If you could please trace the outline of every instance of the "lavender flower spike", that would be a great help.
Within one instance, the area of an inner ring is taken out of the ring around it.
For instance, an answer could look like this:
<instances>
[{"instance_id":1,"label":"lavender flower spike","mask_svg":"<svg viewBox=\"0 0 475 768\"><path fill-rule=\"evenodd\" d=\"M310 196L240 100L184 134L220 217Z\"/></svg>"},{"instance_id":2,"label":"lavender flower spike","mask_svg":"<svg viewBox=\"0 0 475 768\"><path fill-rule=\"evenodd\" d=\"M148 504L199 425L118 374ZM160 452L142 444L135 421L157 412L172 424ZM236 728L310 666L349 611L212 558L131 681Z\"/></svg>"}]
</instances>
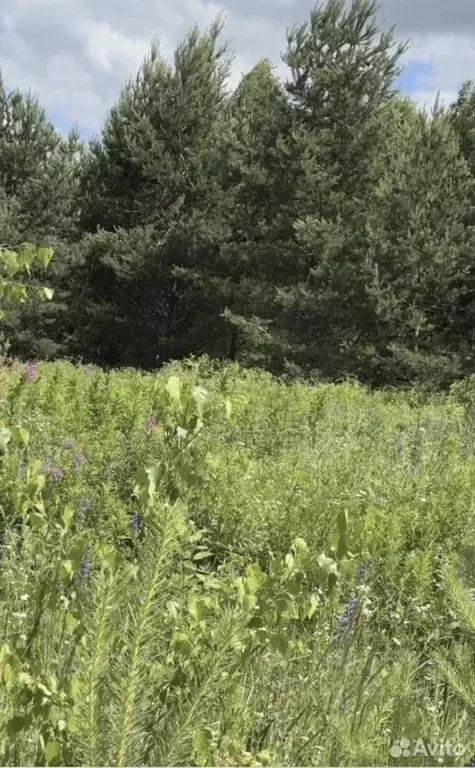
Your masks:
<instances>
[{"instance_id":1,"label":"lavender flower spike","mask_svg":"<svg viewBox=\"0 0 475 768\"><path fill-rule=\"evenodd\" d=\"M86 551L83 557L80 567L80 574L83 579L87 579L89 575L92 565L92 553L90 545Z\"/></svg>"},{"instance_id":2,"label":"lavender flower spike","mask_svg":"<svg viewBox=\"0 0 475 768\"><path fill-rule=\"evenodd\" d=\"M76 469L81 469L86 461L86 457L82 451L79 451L75 453L73 460L73 467Z\"/></svg>"},{"instance_id":3,"label":"lavender flower spike","mask_svg":"<svg viewBox=\"0 0 475 768\"><path fill-rule=\"evenodd\" d=\"M132 516L131 527L132 533L136 534L140 531L141 527L141 520L139 512L135 511Z\"/></svg>"},{"instance_id":4,"label":"lavender flower spike","mask_svg":"<svg viewBox=\"0 0 475 768\"><path fill-rule=\"evenodd\" d=\"M348 600L345 614L340 618L340 630L344 631L349 628L356 616L358 607L358 599L356 594L352 593Z\"/></svg>"},{"instance_id":5,"label":"lavender flower spike","mask_svg":"<svg viewBox=\"0 0 475 768\"><path fill-rule=\"evenodd\" d=\"M63 478L65 473L64 469L60 467L55 467L50 470L50 476L55 480L59 480Z\"/></svg>"}]
</instances>

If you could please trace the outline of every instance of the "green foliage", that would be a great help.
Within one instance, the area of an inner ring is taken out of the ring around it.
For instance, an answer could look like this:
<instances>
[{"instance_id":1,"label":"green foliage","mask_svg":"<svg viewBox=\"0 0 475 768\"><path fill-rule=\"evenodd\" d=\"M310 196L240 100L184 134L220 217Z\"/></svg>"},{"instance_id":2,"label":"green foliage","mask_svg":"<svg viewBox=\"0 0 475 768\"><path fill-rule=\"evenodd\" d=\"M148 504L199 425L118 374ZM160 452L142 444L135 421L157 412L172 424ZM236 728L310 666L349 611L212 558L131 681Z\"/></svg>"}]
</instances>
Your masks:
<instances>
[{"instance_id":1,"label":"green foliage","mask_svg":"<svg viewBox=\"0 0 475 768\"><path fill-rule=\"evenodd\" d=\"M41 299L51 300L54 294L52 288L44 287L30 286L13 279L25 272L30 277L33 265L38 264L44 268L47 267L53 255L53 249L45 247L37 247L27 242L20 249L14 250L6 248L0 248L0 267L3 273L0 277L0 294L2 306L0 310L0 320L6 316L3 306L25 303L28 298L28 289L35 292Z\"/></svg>"},{"instance_id":2,"label":"green foliage","mask_svg":"<svg viewBox=\"0 0 475 768\"><path fill-rule=\"evenodd\" d=\"M35 300L17 305L6 322L2 356L45 359L64 357L112 366L135 366L152 371L158 363L205 354L292 378L338 380L354 377L366 384L446 391L454 381L474 373L475 320L473 253L474 229L473 86L467 81L449 111L437 106L429 117L393 87L407 46L397 41L394 29L382 30L373 0L332 0L314 5L307 23L289 29L284 59L291 73L282 84L269 61L261 58L232 91L227 86L232 58L218 19L202 32L194 26L167 62L156 40L136 75L124 85L101 130L85 152L74 131L66 140L55 134L36 98L0 88L0 238L16 247L26 239L54 246L56 255L50 279L56 297L47 304Z\"/></svg>"},{"instance_id":3,"label":"green foliage","mask_svg":"<svg viewBox=\"0 0 475 768\"><path fill-rule=\"evenodd\" d=\"M78 165L82 149L77 132L71 131L66 139L62 138L47 119L46 114L36 98L30 94L22 94L18 89L7 94L0 74L0 240L17 246L23 239L50 241L51 239L74 236L77 219L77 199Z\"/></svg>"},{"instance_id":4,"label":"green foliage","mask_svg":"<svg viewBox=\"0 0 475 768\"><path fill-rule=\"evenodd\" d=\"M4 765L146 765L389 764L389 744L400 737L460 743L470 750L474 723L468 671L472 607L462 585L448 577L462 563L469 578L473 519L473 424L455 398L422 398L414 393L373 392L354 384L309 386L280 384L267 375L201 360L172 365L156 374L113 372L65 363L40 365L28 379L19 364L0 372L3 397L0 406L2 453L0 460L1 611L0 664L0 755Z\"/></svg>"}]
</instances>

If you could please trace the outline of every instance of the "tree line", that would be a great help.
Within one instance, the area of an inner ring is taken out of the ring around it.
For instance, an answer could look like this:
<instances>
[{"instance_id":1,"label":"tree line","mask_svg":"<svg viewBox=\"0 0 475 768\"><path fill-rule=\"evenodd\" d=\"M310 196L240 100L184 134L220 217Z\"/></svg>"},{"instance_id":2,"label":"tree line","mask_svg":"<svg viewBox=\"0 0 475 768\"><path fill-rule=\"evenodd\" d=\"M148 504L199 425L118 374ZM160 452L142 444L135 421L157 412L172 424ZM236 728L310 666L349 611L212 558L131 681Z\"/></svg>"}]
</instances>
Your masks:
<instances>
[{"instance_id":1,"label":"tree line","mask_svg":"<svg viewBox=\"0 0 475 768\"><path fill-rule=\"evenodd\" d=\"M368 385L445 387L454 380L474 372L475 301L475 84L464 82L455 103L446 109L437 103L429 116L395 86L406 47L377 25L377 7L372 0L354 0L349 10L341 0L315 5L306 24L289 29L284 59L290 74L284 83L264 58L230 91L228 83L233 54L223 39L220 19L204 32L194 27L177 47L172 61L166 60L155 42L135 77L125 84L98 135L86 145L74 130L65 139L53 127L36 97L16 91L7 92L0 77L0 243L14 248L26 240L55 250L48 277L56 295L51 303L34 299L10 312L4 323L13 355L34 359L75 358L110 366L157 367L168 360L202 354L264 368L277 375L338 380L352 375Z\"/></svg>"}]
</instances>

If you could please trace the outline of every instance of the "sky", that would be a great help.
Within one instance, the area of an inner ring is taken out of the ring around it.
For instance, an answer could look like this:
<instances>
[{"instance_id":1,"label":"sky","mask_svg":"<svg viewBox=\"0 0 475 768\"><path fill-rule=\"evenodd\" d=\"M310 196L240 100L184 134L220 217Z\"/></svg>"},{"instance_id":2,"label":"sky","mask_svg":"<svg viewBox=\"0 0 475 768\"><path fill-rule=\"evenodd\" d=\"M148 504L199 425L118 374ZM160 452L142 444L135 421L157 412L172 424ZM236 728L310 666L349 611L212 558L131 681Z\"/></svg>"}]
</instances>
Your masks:
<instances>
[{"instance_id":1,"label":"sky","mask_svg":"<svg viewBox=\"0 0 475 768\"><path fill-rule=\"evenodd\" d=\"M7 89L30 90L38 96L55 126L63 133L76 124L85 139L98 132L110 106L114 103L124 82L135 73L149 49L152 38L158 39L163 52L168 58L195 22L204 29L222 12L225 17L224 34L235 53L231 85L265 55L277 66L277 73L285 78L285 68L281 61L281 54L285 48L286 30L294 24L306 22L314 2L309 0L96 0L0 0L0 64ZM422 106L431 107L438 91L444 103L452 102L463 80L475 77L475 0L380 0L379 17L382 25L395 26L397 39L412 41L403 59L404 71L397 84Z\"/></svg>"}]
</instances>

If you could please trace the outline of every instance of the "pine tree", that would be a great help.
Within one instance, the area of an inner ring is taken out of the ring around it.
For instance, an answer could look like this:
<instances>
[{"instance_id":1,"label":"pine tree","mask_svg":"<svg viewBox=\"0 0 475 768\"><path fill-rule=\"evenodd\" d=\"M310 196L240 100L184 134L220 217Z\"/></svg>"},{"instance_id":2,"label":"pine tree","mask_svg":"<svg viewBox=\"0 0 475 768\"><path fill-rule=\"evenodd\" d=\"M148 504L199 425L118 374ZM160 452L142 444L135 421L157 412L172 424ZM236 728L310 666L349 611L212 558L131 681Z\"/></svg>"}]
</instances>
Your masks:
<instances>
[{"instance_id":1,"label":"pine tree","mask_svg":"<svg viewBox=\"0 0 475 768\"><path fill-rule=\"evenodd\" d=\"M55 130L36 98L30 94L23 95L18 89L7 94L0 76L0 188L4 206L8 207L10 214L9 230L23 239L57 240L74 235L77 217L77 196L78 164L80 160L81 145L76 131L71 131L67 139L63 139Z\"/></svg>"},{"instance_id":2,"label":"pine tree","mask_svg":"<svg viewBox=\"0 0 475 768\"><path fill-rule=\"evenodd\" d=\"M465 80L459 91L457 98L450 108L450 118L458 137L461 151L470 167L471 172L475 177L475 83L470 80Z\"/></svg>"},{"instance_id":3,"label":"pine tree","mask_svg":"<svg viewBox=\"0 0 475 768\"><path fill-rule=\"evenodd\" d=\"M93 232L99 227L111 231L118 226L128 229L150 223L166 228L171 211L180 199L185 195L185 207L190 208L196 199L203 158L206 151L211 128L219 112L225 96L224 86L229 66L227 47L217 45L223 24L218 20L203 34L195 26L175 51L173 67L161 54L158 43L154 42L135 79L125 85L116 104L112 108L103 128L101 137L92 141L90 154L83 177L83 227Z\"/></svg>"},{"instance_id":4,"label":"pine tree","mask_svg":"<svg viewBox=\"0 0 475 768\"><path fill-rule=\"evenodd\" d=\"M195 236L189 224L200 219L200 211L207 196L205 166L213 147L213 127L218 119L226 98L225 82L230 61L227 46L217 43L223 25L219 20L202 34L195 26L176 50L173 67L162 57L157 44L153 45L135 80L127 83L106 121L100 138L92 142L82 178L82 226L92 234L84 243L81 274L90 308L90 321L86 319L88 346L94 346L93 341L102 338L103 356L131 364L154 365L157 359L187 352L180 342L183 327L190 323L186 297L183 303L181 286L173 271L174 265L185 266L193 257ZM95 234L98 227L106 231Z\"/></svg>"},{"instance_id":5,"label":"pine tree","mask_svg":"<svg viewBox=\"0 0 475 768\"><path fill-rule=\"evenodd\" d=\"M361 365L378 370L383 379L412 384L424 382L435 387L445 386L474 363L459 324L459 309L467 290L466 281L472 259L474 232L467 219L472 203L474 187L465 159L461 156L457 139L446 112L437 103L431 117L414 109L401 127L399 142L395 142L394 151L386 159L386 171L377 186L373 212L367 223L368 269L373 269L373 277L367 288L368 314L373 313L375 324L370 333L373 339L368 345L369 359L362 353Z\"/></svg>"},{"instance_id":6,"label":"pine tree","mask_svg":"<svg viewBox=\"0 0 475 768\"><path fill-rule=\"evenodd\" d=\"M289 31L287 52L284 57L293 74L286 86L292 109L292 130L289 144L294 183L291 196L298 205L286 221L287 232L279 279L274 283L272 303L256 305L247 318L247 327L255 342L262 338L263 356L272 361L273 369L301 371L315 369L321 374L335 376L347 374L351 363L344 347L353 344L359 332L360 312L366 300L363 245L368 205L381 168L380 158L385 150L381 132L385 111L394 98L393 83L404 46L394 43L393 31L381 34L375 20L376 4L367 0L356 0L347 12L343 2L331 0L324 7L318 4L311 13L310 23Z\"/></svg>"},{"instance_id":7,"label":"pine tree","mask_svg":"<svg viewBox=\"0 0 475 768\"><path fill-rule=\"evenodd\" d=\"M55 301L44 304L35 299L14 309L10 314L5 324L13 353L30 356L55 354L61 347L62 331L60 319L62 313L67 316L65 301L71 288L65 279L67 268L67 250L61 244L78 236L78 181L82 147L76 131L71 131L65 140L56 132L36 98L30 94L22 94L18 89L7 93L0 75L0 242L13 248L27 241L54 246L57 256L51 270L51 284L55 291ZM32 275L33 284L42 279L34 268ZM55 324L55 343L51 337L51 328Z\"/></svg>"},{"instance_id":8,"label":"pine tree","mask_svg":"<svg viewBox=\"0 0 475 768\"><path fill-rule=\"evenodd\" d=\"M472 176L475 180L475 85L473 81L468 80L463 83L455 102L451 107L449 115L457 135L461 151L470 169ZM475 342L475 261L472 257L465 281L465 291L459 306L458 329L472 349ZM475 224L475 189L472 188L471 205L467 214L467 220L469 224Z\"/></svg>"},{"instance_id":9,"label":"pine tree","mask_svg":"<svg viewBox=\"0 0 475 768\"><path fill-rule=\"evenodd\" d=\"M199 228L202 246L190 267L179 271L180 276L187 281L190 300L200 311L192 326L195 337L210 339L207 351L219 356L251 361L254 329L248 326L247 318L272 303L276 285L282 278L282 265L288 260L293 219L296 214L296 173L291 146L292 119L286 95L269 62L263 59L244 76L229 101L216 130L215 151L210 155L207 170L207 203L199 224L194 222L195 229Z\"/></svg>"}]
</instances>

